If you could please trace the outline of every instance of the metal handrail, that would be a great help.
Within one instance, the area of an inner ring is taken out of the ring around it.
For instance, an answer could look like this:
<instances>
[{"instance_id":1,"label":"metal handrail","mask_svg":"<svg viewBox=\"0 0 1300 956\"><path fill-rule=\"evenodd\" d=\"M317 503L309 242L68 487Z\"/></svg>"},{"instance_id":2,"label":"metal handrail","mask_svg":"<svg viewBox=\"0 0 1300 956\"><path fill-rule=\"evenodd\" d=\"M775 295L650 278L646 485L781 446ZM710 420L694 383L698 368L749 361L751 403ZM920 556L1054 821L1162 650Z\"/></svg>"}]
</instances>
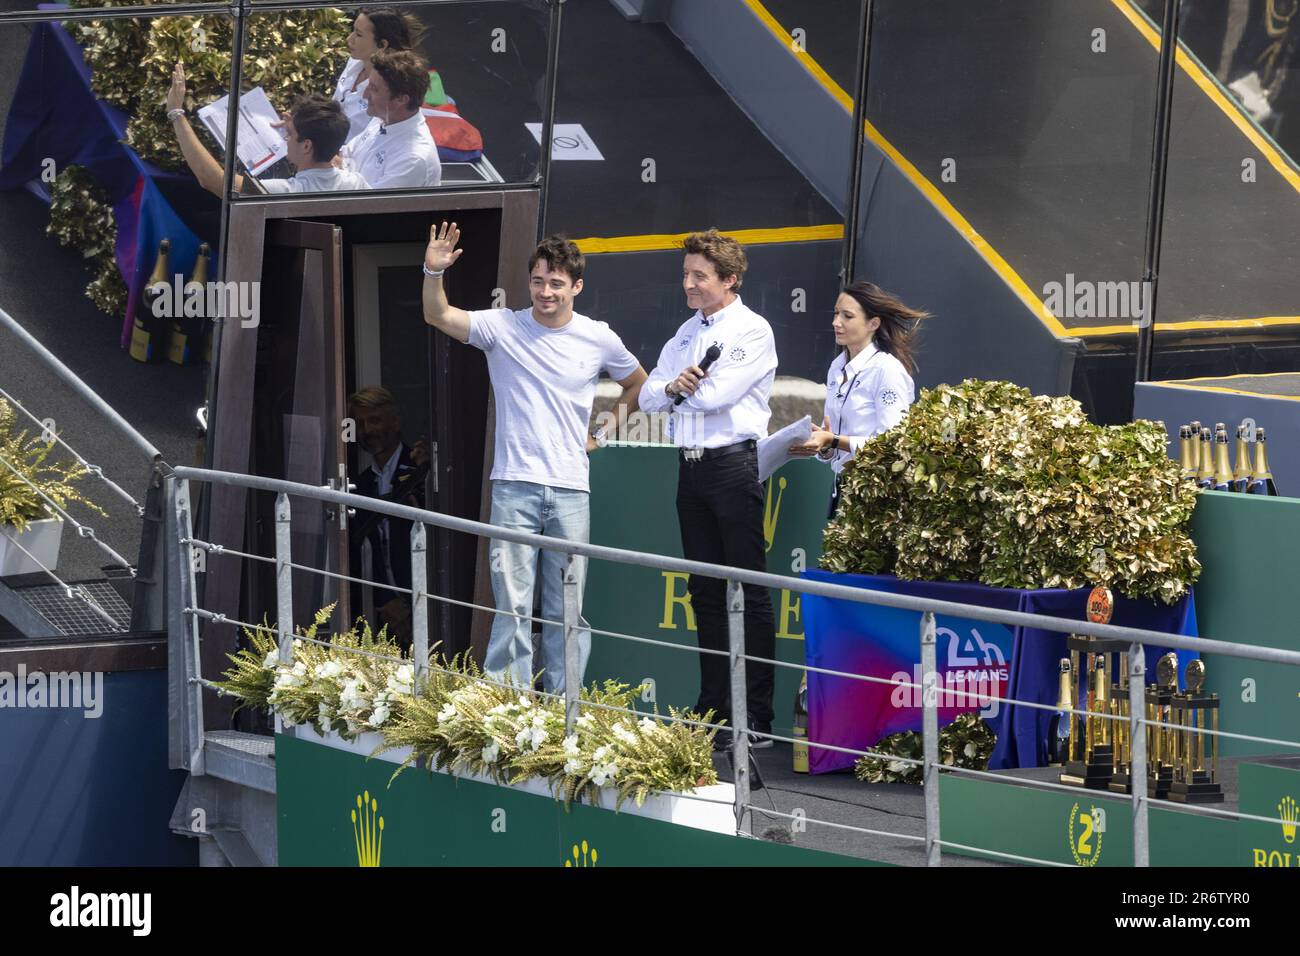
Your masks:
<instances>
[{"instance_id":1,"label":"metal handrail","mask_svg":"<svg viewBox=\"0 0 1300 956\"><path fill-rule=\"evenodd\" d=\"M0 308L0 324L10 331L39 357L66 384L85 400L125 437L155 462L162 461L162 453L98 394L10 315ZM134 8L139 16L139 8Z\"/></svg>"},{"instance_id":2,"label":"metal handrail","mask_svg":"<svg viewBox=\"0 0 1300 956\"><path fill-rule=\"evenodd\" d=\"M793 590L817 596L921 612L1077 634L1116 641L1145 643L1206 653L1218 653L1271 663L1300 666L1300 652L1268 647L1251 647L1204 637L1188 637L1162 632L1024 612L1010 611L957 602L885 593L868 589L754 571L530 533L340 491L327 487L185 466L174 467L175 477L278 493L330 503L346 505L467 534L625 564L731 580L761 587Z\"/></svg>"},{"instance_id":3,"label":"metal handrail","mask_svg":"<svg viewBox=\"0 0 1300 956\"><path fill-rule=\"evenodd\" d=\"M174 477L236 486L277 493L277 566L281 617L291 616L287 572L294 568L328 575L325 570L294 565L288 557L289 496L362 508L413 522L411 546L414 580L423 580L425 525L567 554L564 623L566 664L564 693L542 693L566 703L566 732L570 732L581 705L619 709L578 700L575 633L580 629L573 564L574 555L657 569L714 577L728 581L727 604L732 700L732 742L737 834L750 837L750 814L768 812L749 800L749 737L796 742L789 738L749 731L745 717L745 663L784 664L743 653L743 585L785 589L864 604L887 606L921 612L920 634L923 702L923 759L918 761L801 740L806 746L903 761L923 768L926 836L877 833L924 842L928 865L940 865L942 847L961 848L1021 862L1052 864L1048 861L951 843L939 837L938 779L941 773L952 772L988 777L995 775L940 764L938 749L938 670L935 651L935 613L1015 625L1030 625L1044 630L1072 632L1129 644L1129 695L1133 713L1126 715L1093 714L1071 708L1072 713L1128 721L1133 735L1132 774L1144 778L1148 758L1141 726L1166 724L1145 719L1137 702L1144 686L1144 644L1178 647L1300 667L1300 653L1151 631L888 593L550 537L364 497L321 486L179 466ZM1135 865L1149 864L1148 809L1154 802L1140 786L1132 792ZM426 620L416 620L413 655L417 673L442 669L430 666ZM1067 790L1063 785L1009 775L996 775L996 780ZM195 606L186 606L184 616L241 624ZM293 634L278 622L282 660L289 659ZM1179 807L1182 811L1241 816L1194 805ZM996 696L998 701L1052 710L1048 705ZM436 595L414 588L417 609ZM1203 728L1192 728L1203 735L1245 736ZM720 729L722 725L682 719L682 723ZM206 542L183 538L191 546L219 548ZM1247 738L1298 747L1300 742ZM632 635L604 632L612 637L643 640ZM883 682L916 687L915 683L892 680ZM869 831L845 824L844 830ZM486 676L474 680L498 682Z\"/></svg>"}]
</instances>

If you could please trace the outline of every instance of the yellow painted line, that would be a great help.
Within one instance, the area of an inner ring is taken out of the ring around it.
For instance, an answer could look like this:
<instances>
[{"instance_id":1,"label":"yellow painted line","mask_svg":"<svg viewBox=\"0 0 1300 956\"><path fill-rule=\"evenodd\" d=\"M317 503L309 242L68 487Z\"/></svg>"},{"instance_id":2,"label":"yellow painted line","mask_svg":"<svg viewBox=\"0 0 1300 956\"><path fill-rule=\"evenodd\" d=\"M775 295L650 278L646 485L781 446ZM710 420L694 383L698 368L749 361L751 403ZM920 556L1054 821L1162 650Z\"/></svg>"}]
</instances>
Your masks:
<instances>
[{"instance_id":1,"label":"yellow painted line","mask_svg":"<svg viewBox=\"0 0 1300 956\"><path fill-rule=\"evenodd\" d=\"M1234 329L1266 328L1279 326L1300 325L1300 316L1272 316L1268 317L1214 320L1191 320L1183 322L1159 322L1156 327L1156 332ZM1090 327L1072 327L1065 330L1067 334L1080 337L1131 334L1137 334L1137 325L1131 324Z\"/></svg>"},{"instance_id":2,"label":"yellow painted line","mask_svg":"<svg viewBox=\"0 0 1300 956\"><path fill-rule=\"evenodd\" d=\"M1132 324L1091 327L1065 327L1022 278L937 188L869 122L864 122L864 133L933 204L953 227L1008 284L1036 318L1058 336L1085 337L1136 334L1138 328ZM1291 184L1300 190L1300 177L1232 104L1225 100L1220 90L1180 48L1176 60L1194 81L1225 113ZM791 36L762 4L761 0L743 0L747 6L789 53L793 55L846 112L853 114L853 99L807 52L796 49ZM1245 329L1284 325L1300 325L1300 317L1283 316L1215 321L1159 322L1156 331L1189 331L1205 329ZM1111 0L1158 50L1159 37L1146 21L1123 0Z\"/></svg>"},{"instance_id":3,"label":"yellow painted line","mask_svg":"<svg viewBox=\"0 0 1300 956\"><path fill-rule=\"evenodd\" d=\"M1279 372L1277 373L1240 373L1232 375L1223 375L1196 377L1164 382L1156 382L1150 384L1164 384L1175 385L1179 383L1222 380L1246 378L1260 378L1294 376L1300 375L1300 372Z\"/></svg>"},{"instance_id":4,"label":"yellow painted line","mask_svg":"<svg viewBox=\"0 0 1300 956\"><path fill-rule=\"evenodd\" d=\"M820 84L832 95L845 111L852 115L854 106L853 97L843 90L807 52L796 47L789 31L785 30L759 0L745 0L746 4L755 15Z\"/></svg>"},{"instance_id":5,"label":"yellow painted line","mask_svg":"<svg viewBox=\"0 0 1300 956\"><path fill-rule=\"evenodd\" d=\"M997 274L1004 279L1034 316L1058 336L1071 335L1045 306L1041 299L1006 261L936 187L869 122L864 120L864 134L885 154L940 212L960 235L964 237ZM791 36L758 0L743 0L748 7L790 54L794 56L851 117L853 110L853 98L836 83L806 52L795 49Z\"/></svg>"},{"instance_id":6,"label":"yellow painted line","mask_svg":"<svg viewBox=\"0 0 1300 956\"><path fill-rule=\"evenodd\" d=\"M1222 387L1210 386L1199 386L1181 383L1169 382L1146 382L1141 384L1159 387L1176 388L1203 391L1209 391L1228 394L1265 399L1300 401L1300 396L1294 396L1276 395Z\"/></svg>"},{"instance_id":7,"label":"yellow painted line","mask_svg":"<svg viewBox=\"0 0 1300 956\"><path fill-rule=\"evenodd\" d=\"M1187 54L1180 44L1176 52L1176 61L1193 82L1209 97L1243 134L1268 160L1270 164L1296 191L1300 193L1300 174L1260 132L1239 107L1227 99L1217 82L1191 57ZM1158 52L1161 46L1161 36L1141 13L1132 6L1129 0L1111 0L1112 4L1126 17Z\"/></svg>"},{"instance_id":8,"label":"yellow painted line","mask_svg":"<svg viewBox=\"0 0 1300 956\"><path fill-rule=\"evenodd\" d=\"M844 228L841 223L815 226L732 230L723 230L724 234L735 239L743 245L750 245L831 240L843 240ZM683 240L691 233L678 233L604 238L592 237L573 240L584 254L654 251L681 249Z\"/></svg>"}]
</instances>

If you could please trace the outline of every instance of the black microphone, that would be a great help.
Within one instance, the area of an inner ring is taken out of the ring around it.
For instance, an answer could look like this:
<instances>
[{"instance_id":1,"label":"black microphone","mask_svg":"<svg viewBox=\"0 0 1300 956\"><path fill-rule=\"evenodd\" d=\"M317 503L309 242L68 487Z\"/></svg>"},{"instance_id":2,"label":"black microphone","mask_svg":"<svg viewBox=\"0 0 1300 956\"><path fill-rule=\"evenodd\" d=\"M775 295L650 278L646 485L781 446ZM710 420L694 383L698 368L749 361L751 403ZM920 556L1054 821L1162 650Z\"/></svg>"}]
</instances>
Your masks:
<instances>
[{"instance_id":1,"label":"black microphone","mask_svg":"<svg viewBox=\"0 0 1300 956\"><path fill-rule=\"evenodd\" d=\"M706 373L714 362L720 357L722 351L719 345L714 343L707 350L699 365L700 370ZM679 393L674 400L674 406L679 405L684 401L687 396L685 393Z\"/></svg>"}]
</instances>

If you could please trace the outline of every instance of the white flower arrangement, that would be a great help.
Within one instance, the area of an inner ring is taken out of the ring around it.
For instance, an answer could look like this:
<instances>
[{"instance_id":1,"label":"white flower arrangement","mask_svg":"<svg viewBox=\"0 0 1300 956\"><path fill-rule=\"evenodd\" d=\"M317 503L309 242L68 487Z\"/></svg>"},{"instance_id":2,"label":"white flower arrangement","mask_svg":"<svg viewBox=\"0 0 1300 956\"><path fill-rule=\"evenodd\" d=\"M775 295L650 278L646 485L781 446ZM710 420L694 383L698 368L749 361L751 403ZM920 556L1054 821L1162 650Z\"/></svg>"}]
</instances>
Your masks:
<instances>
[{"instance_id":1,"label":"white flower arrangement","mask_svg":"<svg viewBox=\"0 0 1300 956\"><path fill-rule=\"evenodd\" d=\"M375 635L366 627L334 636L327 646L314 640L317 629L328 620L332 607L318 613L312 626L293 642L293 663L280 663L275 631L268 625L246 633L251 647L231 656L235 666L217 687L251 705L266 707L279 715L287 728L310 722L321 734L333 732L351 741L368 729L383 736L383 750L410 746L413 754L396 772L415 762L456 772L484 773L505 784L536 778L547 779L558 799L595 799L601 787L617 788L616 806L631 796L639 805L652 792L682 792L717 782L711 755L711 734L687 725L629 713L642 689L612 682L583 689L575 732L566 732L564 701L523 688L486 682L475 663L457 658L431 660L429 672L416 682L414 667L382 631Z\"/></svg>"}]
</instances>

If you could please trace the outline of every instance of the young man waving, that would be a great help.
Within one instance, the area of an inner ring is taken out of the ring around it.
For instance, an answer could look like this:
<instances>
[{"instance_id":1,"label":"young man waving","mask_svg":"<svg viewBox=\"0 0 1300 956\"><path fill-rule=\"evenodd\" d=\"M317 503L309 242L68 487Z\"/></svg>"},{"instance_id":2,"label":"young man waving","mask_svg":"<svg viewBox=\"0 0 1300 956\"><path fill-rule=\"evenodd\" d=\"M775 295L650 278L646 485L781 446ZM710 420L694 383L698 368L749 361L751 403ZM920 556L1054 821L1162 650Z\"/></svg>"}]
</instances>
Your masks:
<instances>
[{"instance_id":1,"label":"young man waving","mask_svg":"<svg viewBox=\"0 0 1300 956\"><path fill-rule=\"evenodd\" d=\"M589 452L605 439L588 433L597 381L603 370L623 387L616 421L634 413L646 373L610 327L573 311L573 301L583 288L584 255L573 243L555 235L542 241L529 259L530 310L495 309L467 312L448 304L441 276L462 255L456 223L432 228L424 265L423 313L426 322L458 340L485 351L496 404L491 524L585 543L589 536ZM493 540L490 567L497 613L484 663L488 675L530 687L534 675L531 629L537 548ZM542 618L553 621L563 620L563 553L541 552ZM563 628L544 624L541 663L547 692L562 692L565 680ZM584 621L578 640L583 675L590 650L590 634ZM576 557L580 610L586 558Z\"/></svg>"}]
</instances>

